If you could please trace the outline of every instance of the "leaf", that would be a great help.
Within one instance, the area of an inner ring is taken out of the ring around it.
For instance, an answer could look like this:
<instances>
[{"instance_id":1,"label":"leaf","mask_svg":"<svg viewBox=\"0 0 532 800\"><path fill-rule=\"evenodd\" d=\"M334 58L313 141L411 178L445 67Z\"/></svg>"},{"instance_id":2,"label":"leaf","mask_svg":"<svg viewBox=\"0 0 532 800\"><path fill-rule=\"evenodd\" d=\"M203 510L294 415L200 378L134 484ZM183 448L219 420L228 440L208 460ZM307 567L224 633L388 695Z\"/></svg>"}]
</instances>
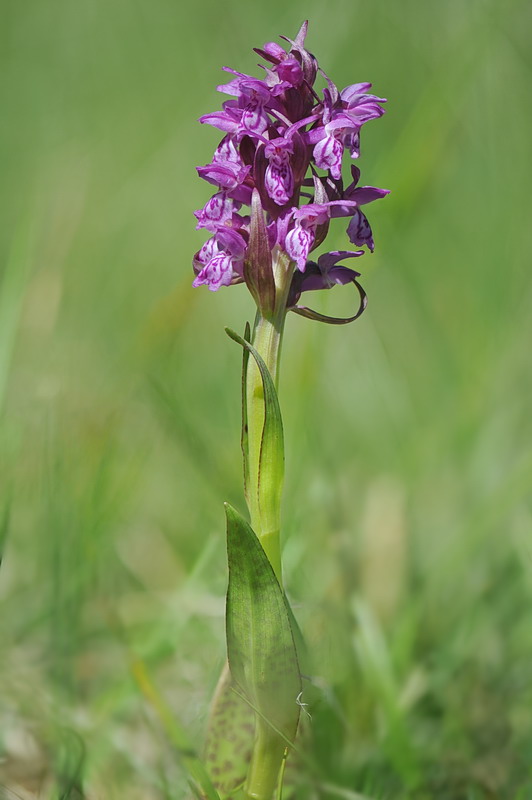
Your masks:
<instances>
[{"instance_id":1,"label":"leaf","mask_svg":"<svg viewBox=\"0 0 532 800\"><path fill-rule=\"evenodd\" d=\"M247 373L250 350L243 346L242 377L242 419L241 446L243 458L244 488L244 493L247 501L250 484L249 463L248 429L247 406ZM244 340L249 343L251 336L251 331L248 321L245 327Z\"/></svg>"},{"instance_id":2,"label":"leaf","mask_svg":"<svg viewBox=\"0 0 532 800\"><path fill-rule=\"evenodd\" d=\"M252 528L235 509L226 504L229 575L226 612L226 622L228 657L232 677L250 703L267 722L286 739L293 743L296 734L300 710L297 699L302 689L296 648L286 599L264 550Z\"/></svg>"},{"instance_id":3,"label":"leaf","mask_svg":"<svg viewBox=\"0 0 532 800\"><path fill-rule=\"evenodd\" d=\"M261 533L275 531L279 529L279 512L284 472L284 442L282 420L276 389L268 368L256 349L247 341L227 327L225 332L235 341L249 351L255 360L262 379L264 398L264 422L261 440L258 475L258 506L261 524Z\"/></svg>"},{"instance_id":4,"label":"leaf","mask_svg":"<svg viewBox=\"0 0 532 800\"><path fill-rule=\"evenodd\" d=\"M255 714L251 707L235 691L235 684L230 672L228 664L226 662L217 687L211 709L205 744L205 759L210 778L222 797L231 796L244 783L252 754L255 728Z\"/></svg>"}]
</instances>

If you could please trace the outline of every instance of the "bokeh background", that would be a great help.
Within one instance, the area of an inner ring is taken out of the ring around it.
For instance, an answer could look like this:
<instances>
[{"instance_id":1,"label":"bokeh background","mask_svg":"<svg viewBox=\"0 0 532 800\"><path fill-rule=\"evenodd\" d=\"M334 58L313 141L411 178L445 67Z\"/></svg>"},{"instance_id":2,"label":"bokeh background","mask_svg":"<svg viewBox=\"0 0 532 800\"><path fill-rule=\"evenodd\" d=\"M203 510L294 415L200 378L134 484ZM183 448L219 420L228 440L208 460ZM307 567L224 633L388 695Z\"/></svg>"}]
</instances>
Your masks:
<instances>
[{"instance_id":1,"label":"bokeh background","mask_svg":"<svg viewBox=\"0 0 532 800\"><path fill-rule=\"evenodd\" d=\"M240 330L254 312L244 286L218 292L191 289L191 257L205 239L191 215L211 194L193 168L209 161L219 136L196 119L219 106L223 64L258 75L252 47L296 32L303 19L310 18L309 48L339 86L369 79L389 101L387 115L363 129L362 181L391 189L392 194L369 209L378 248L359 263L371 303L360 322L340 329L295 317L288 322L280 391L287 438L284 549L286 585L315 658L314 741L308 748L316 772L304 798L531 798L532 790L531 298L531 134L532 6L524 0L431 0L243 3L231 0L185 4L173 0L4 0L0 4L1 173L0 280L0 527L4 558L0 571L0 797L183 798L185 781L173 745L146 695L156 691L171 717L199 744L211 694L224 658L223 600L226 578L222 500L243 508L239 438L240 349L223 334L224 324ZM337 289L314 301L329 313L351 308L350 291ZM343 225L331 231L331 249L346 247Z\"/></svg>"}]
</instances>

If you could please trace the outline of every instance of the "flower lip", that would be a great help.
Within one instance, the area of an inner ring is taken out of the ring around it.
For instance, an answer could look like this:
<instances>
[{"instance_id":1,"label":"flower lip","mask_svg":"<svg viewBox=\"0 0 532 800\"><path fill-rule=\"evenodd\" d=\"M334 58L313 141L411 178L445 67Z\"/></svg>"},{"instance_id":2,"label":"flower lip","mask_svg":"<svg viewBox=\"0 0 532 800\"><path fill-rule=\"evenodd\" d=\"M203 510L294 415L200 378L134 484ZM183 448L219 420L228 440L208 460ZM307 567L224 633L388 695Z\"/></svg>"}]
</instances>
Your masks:
<instances>
[{"instance_id":1,"label":"flower lip","mask_svg":"<svg viewBox=\"0 0 532 800\"><path fill-rule=\"evenodd\" d=\"M365 254L363 250L358 251L334 251L326 253L319 257L317 262L309 261L304 273L296 272L293 277L288 300L288 309L313 320L337 325L349 323L358 319L365 309L367 304L366 294L357 280L361 273L337 263L347 258L358 257ZM336 285L345 285L352 282L357 289L359 296L359 306L355 315L343 318L326 316L305 306L299 306L298 302L302 292L329 289Z\"/></svg>"}]
</instances>

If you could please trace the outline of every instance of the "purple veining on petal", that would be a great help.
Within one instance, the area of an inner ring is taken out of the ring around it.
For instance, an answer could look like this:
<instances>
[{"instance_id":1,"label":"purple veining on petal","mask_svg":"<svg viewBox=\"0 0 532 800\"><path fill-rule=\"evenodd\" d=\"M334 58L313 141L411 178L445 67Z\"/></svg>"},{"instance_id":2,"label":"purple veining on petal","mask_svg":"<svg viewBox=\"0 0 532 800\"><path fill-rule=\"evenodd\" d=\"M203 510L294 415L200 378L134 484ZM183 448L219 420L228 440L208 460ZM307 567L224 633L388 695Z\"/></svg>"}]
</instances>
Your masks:
<instances>
[{"instance_id":1,"label":"purple veining on petal","mask_svg":"<svg viewBox=\"0 0 532 800\"><path fill-rule=\"evenodd\" d=\"M336 284L344 285L352 281L354 277L359 277L361 274L345 266L338 266L338 262L348 258L364 256L365 250L355 251L334 251L323 254L318 258L317 262L309 261L304 272L296 271L293 277L288 300L288 307L294 306L298 301L302 293L306 291L313 291L332 288Z\"/></svg>"},{"instance_id":2,"label":"purple veining on petal","mask_svg":"<svg viewBox=\"0 0 532 800\"><path fill-rule=\"evenodd\" d=\"M211 259L198 274L194 280L192 285L195 287L206 284L211 291L216 291L223 285L227 286L231 284L233 275L232 259L230 255L224 252L220 252Z\"/></svg>"},{"instance_id":3,"label":"purple veining on petal","mask_svg":"<svg viewBox=\"0 0 532 800\"><path fill-rule=\"evenodd\" d=\"M311 203L293 211L293 216L295 220L307 227L314 227L319 224L325 222L330 216L330 203Z\"/></svg>"},{"instance_id":4,"label":"purple veining on petal","mask_svg":"<svg viewBox=\"0 0 532 800\"><path fill-rule=\"evenodd\" d=\"M374 242L370 225L366 217L362 211L357 208L347 228L347 234L350 241L357 246L367 245L371 252L374 252Z\"/></svg>"},{"instance_id":5,"label":"purple veining on petal","mask_svg":"<svg viewBox=\"0 0 532 800\"><path fill-rule=\"evenodd\" d=\"M357 159L360 155L360 131L355 129L351 129L344 132L342 139L344 147L348 150L352 159Z\"/></svg>"},{"instance_id":6,"label":"purple veining on petal","mask_svg":"<svg viewBox=\"0 0 532 800\"><path fill-rule=\"evenodd\" d=\"M200 211L193 212L198 220L197 229L205 228L210 231L216 231L219 226L224 224L232 218L233 211L236 210L233 201L228 197L226 192L222 191L215 194Z\"/></svg>"},{"instance_id":7,"label":"purple veining on petal","mask_svg":"<svg viewBox=\"0 0 532 800\"><path fill-rule=\"evenodd\" d=\"M313 230L296 224L297 225L288 232L285 238L285 243L286 251L291 258L296 262L297 269L303 272L305 269L309 252L314 241L315 235Z\"/></svg>"},{"instance_id":8,"label":"purple veining on petal","mask_svg":"<svg viewBox=\"0 0 532 800\"><path fill-rule=\"evenodd\" d=\"M240 134L249 133L263 134L268 129L269 121L262 102L258 96L250 99L245 108L242 115L241 124L239 130Z\"/></svg>"},{"instance_id":9,"label":"purple veining on petal","mask_svg":"<svg viewBox=\"0 0 532 800\"><path fill-rule=\"evenodd\" d=\"M271 159L265 174L265 186L269 196L273 199L276 204L280 206L285 205L289 200L293 192L294 186L293 174L288 159L283 160L277 158Z\"/></svg>"},{"instance_id":10,"label":"purple veining on petal","mask_svg":"<svg viewBox=\"0 0 532 800\"><path fill-rule=\"evenodd\" d=\"M225 228L218 231L201 249L194 259L194 269L196 276L192 286L207 285L211 291L216 291L223 285L229 285L234 282L242 279L243 266L246 243L241 234L234 230Z\"/></svg>"},{"instance_id":11,"label":"purple veining on petal","mask_svg":"<svg viewBox=\"0 0 532 800\"><path fill-rule=\"evenodd\" d=\"M213 162L212 164L196 168L198 173L202 178L210 183L228 190L234 189L242 183L243 183L251 169L251 167L238 164L234 162L227 162L223 163L217 162Z\"/></svg>"},{"instance_id":12,"label":"purple veining on petal","mask_svg":"<svg viewBox=\"0 0 532 800\"><path fill-rule=\"evenodd\" d=\"M230 135L227 135L220 143L215 151L213 158L213 163L233 163L240 166L243 166L240 154L234 140Z\"/></svg>"},{"instance_id":13,"label":"purple veining on petal","mask_svg":"<svg viewBox=\"0 0 532 800\"><path fill-rule=\"evenodd\" d=\"M341 169L343 150L343 146L340 140L333 135L328 135L316 144L313 151L314 158L317 168L330 170L332 176L337 179L341 176Z\"/></svg>"},{"instance_id":14,"label":"purple veining on petal","mask_svg":"<svg viewBox=\"0 0 532 800\"><path fill-rule=\"evenodd\" d=\"M242 116L238 109L229 107L227 103L223 105L227 106L223 111L203 115L199 120L201 124L208 124L229 133L236 133L239 127Z\"/></svg>"},{"instance_id":15,"label":"purple veining on petal","mask_svg":"<svg viewBox=\"0 0 532 800\"><path fill-rule=\"evenodd\" d=\"M238 77L228 83L217 86L217 91L241 98L247 99L258 97L264 104L269 100L269 89L265 82L259 79L238 72L228 67L223 67L224 71L230 72Z\"/></svg>"},{"instance_id":16,"label":"purple veining on petal","mask_svg":"<svg viewBox=\"0 0 532 800\"><path fill-rule=\"evenodd\" d=\"M280 137L270 141L264 148L264 152L269 162L265 174L265 187L268 194L274 201L279 206L285 205L290 199L294 190L294 175L290 162L290 158L294 150L293 142L289 139Z\"/></svg>"}]
</instances>

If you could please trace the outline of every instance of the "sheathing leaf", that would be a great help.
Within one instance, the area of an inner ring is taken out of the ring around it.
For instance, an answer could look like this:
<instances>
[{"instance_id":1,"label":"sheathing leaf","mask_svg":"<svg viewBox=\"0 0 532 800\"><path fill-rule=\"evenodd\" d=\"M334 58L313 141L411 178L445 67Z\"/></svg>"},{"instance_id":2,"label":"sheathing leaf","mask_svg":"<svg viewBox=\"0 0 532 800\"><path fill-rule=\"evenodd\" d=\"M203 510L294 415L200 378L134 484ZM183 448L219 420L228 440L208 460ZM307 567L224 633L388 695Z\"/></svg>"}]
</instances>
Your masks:
<instances>
[{"instance_id":1,"label":"sheathing leaf","mask_svg":"<svg viewBox=\"0 0 532 800\"><path fill-rule=\"evenodd\" d=\"M226 612L228 659L233 679L249 702L268 723L290 741L295 739L300 710L297 701L302 688L297 654L287 601L264 550L252 528L236 510L226 504L229 575Z\"/></svg>"},{"instance_id":2,"label":"sheathing leaf","mask_svg":"<svg viewBox=\"0 0 532 800\"><path fill-rule=\"evenodd\" d=\"M274 383L267 366L257 350L247 341L230 329L226 328L227 334L235 341L245 348L253 357L260 372L263 385L264 399L264 424L262 434L259 461L258 490L258 504L261 520L261 527L263 531L273 531L278 529L279 521L278 519L284 473L284 439L282 421L279 403Z\"/></svg>"}]
</instances>

